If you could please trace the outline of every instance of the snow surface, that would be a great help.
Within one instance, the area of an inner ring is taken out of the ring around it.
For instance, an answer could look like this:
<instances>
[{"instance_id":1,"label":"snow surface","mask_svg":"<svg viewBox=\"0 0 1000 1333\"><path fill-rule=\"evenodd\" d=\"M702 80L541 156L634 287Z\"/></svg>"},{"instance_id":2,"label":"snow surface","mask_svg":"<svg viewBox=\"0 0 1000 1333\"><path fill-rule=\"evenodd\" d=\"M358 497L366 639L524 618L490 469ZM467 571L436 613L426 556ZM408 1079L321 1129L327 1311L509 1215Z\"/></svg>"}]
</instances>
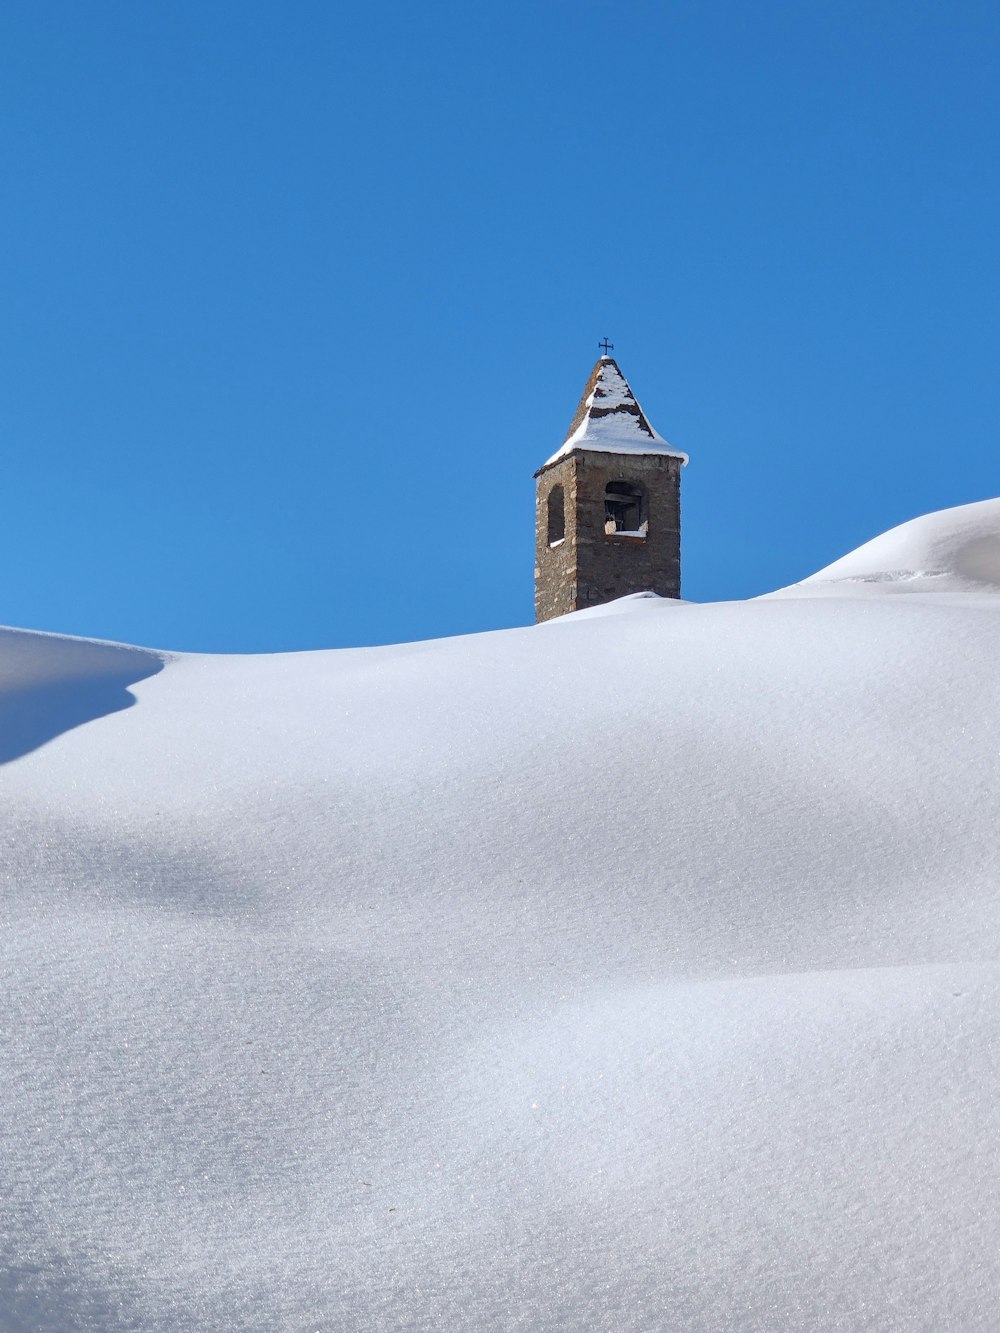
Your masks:
<instances>
[{"instance_id":1,"label":"snow surface","mask_svg":"<svg viewBox=\"0 0 1000 1333\"><path fill-rule=\"evenodd\" d=\"M546 461L545 468L578 448L628 454L664 454L681 459L686 465L689 456L674 449L651 425L639 405L626 379L613 359L605 357L598 362L599 369L595 386L586 399L586 411L578 426L569 434L559 450Z\"/></svg>"},{"instance_id":2,"label":"snow surface","mask_svg":"<svg viewBox=\"0 0 1000 1333\"><path fill-rule=\"evenodd\" d=\"M961 506L916 518L881 535L808 578L774 595L831 593L841 596L862 584L865 592L907 593L1000 591L1000 498Z\"/></svg>"},{"instance_id":3,"label":"snow surface","mask_svg":"<svg viewBox=\"0 0 1000 1333\"><path fill-rule=\"evenodd\" d=\"M976 582L979 594L882 597L876 543L847 558L852 583L799 585L795 595L700 607L638 596L608 615L575 615L549 626L387 648L263 657L180 657L12 631L0 637L0 698L26 706L57 679L63 730L22 735L18 756L0 767L3 824L0 1034L0 1328L7 1330L994 1330L1000 1283L1000 696L1000 604L983 539L1000 531L1000 501L923 519L884 547L886 566Z\"/></svg>"}]
</instances>

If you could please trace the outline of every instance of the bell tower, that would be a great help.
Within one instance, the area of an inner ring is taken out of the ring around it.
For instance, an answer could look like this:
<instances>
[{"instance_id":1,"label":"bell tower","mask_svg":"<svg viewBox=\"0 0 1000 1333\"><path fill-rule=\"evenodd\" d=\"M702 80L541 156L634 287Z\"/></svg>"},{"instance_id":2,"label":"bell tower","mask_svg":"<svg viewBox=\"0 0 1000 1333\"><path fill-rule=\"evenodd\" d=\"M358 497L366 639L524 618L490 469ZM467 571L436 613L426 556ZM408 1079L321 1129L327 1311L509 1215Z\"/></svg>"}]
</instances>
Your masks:
<instances>
[{"instance_id":1,"label":"bell tower","mask_svg":"<svg viewBox=\"0 0 1000 1333\"><path fill-rule=\"evenodd\" d=\"M537 472L535 594L537 622L648 589L664 597L680 597L680 469L688 460L653 429L607 346L592 371L563 445Z\"/></svg>"}]
</instances>

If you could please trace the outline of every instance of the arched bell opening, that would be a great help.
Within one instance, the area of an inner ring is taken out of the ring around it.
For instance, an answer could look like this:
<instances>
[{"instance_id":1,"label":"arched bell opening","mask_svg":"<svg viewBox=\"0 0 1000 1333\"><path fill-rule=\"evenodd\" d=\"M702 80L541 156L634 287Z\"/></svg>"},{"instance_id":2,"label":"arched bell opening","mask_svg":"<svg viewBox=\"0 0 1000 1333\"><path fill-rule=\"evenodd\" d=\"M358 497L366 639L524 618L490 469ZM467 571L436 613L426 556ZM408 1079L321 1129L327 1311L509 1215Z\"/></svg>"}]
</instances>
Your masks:
<instances>
[{"instance_id":1,"label":"arched bell opening","mask_svg":"<svg viewBox=\"0 0 1000 1333\"><path fill-rule=\"evenodd\" d=\"M621 480L608 483L604 496L605 516L604 530L606 535L646 536L648 529L648 520L645 488L640 483Z\"/></svg>"}]
</instances>

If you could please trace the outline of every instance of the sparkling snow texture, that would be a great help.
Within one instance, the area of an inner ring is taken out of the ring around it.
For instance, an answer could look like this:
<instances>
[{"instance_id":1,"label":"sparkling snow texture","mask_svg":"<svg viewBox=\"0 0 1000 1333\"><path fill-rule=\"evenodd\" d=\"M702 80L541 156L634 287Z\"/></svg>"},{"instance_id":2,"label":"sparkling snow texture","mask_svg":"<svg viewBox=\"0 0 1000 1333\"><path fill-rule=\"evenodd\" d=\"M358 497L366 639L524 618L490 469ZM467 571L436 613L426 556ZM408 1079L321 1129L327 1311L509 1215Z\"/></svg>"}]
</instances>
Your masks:
<instances>
[{"instance_id":1,"label":"sparkling snow texture","mask_svg":"<svg viewBox=\"0 0 1000 1333\"><path fill-rule=\"evenodd\" d=\"M679 606L637 597L614 615L573 616L551 626L379 649L262 657L176 657L11 631L0 642L0 699L57 677L64 709L75 679L84 702L57 737L22 736L22 755L0 767L3 826L0 1205L0 1326L5 1330L741 1330L995 1330L1000 1289L1000 699L1000 501L930 517L878 540L787 595L745 603ZM876 574L912 573L910 596L884 597ZM960 596L920 595L944 578L961 581Z\"/></svg>"}]
</instances>

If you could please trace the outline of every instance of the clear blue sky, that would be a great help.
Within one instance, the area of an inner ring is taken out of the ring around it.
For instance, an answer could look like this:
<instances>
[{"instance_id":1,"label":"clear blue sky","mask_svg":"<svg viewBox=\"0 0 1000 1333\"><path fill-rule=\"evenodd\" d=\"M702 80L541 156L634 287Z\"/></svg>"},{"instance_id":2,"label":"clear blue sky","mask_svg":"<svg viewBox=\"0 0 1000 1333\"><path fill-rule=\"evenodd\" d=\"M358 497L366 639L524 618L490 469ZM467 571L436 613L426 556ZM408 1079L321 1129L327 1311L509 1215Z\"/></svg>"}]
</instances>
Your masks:
<instances>
[{"instance_id":1,"label":"clear blue sky","mask_svg":"<svg viewBox=\"0 0 1000 1333\"><path fill-rule=\"evenodd\" d=\"M334 3L179 0L158 4L8 0L0 9L0 208L2 505L0 622L184 649L250 651L377 643L528 623L532 617L533 471L559 444L604 334L657 429L692 456L683 481L685 595L698 601L749 596L801 577L880 531L920 512L1000 494L1000 11L994 3L791 2Z\"/></svg>"}]
</instances>

